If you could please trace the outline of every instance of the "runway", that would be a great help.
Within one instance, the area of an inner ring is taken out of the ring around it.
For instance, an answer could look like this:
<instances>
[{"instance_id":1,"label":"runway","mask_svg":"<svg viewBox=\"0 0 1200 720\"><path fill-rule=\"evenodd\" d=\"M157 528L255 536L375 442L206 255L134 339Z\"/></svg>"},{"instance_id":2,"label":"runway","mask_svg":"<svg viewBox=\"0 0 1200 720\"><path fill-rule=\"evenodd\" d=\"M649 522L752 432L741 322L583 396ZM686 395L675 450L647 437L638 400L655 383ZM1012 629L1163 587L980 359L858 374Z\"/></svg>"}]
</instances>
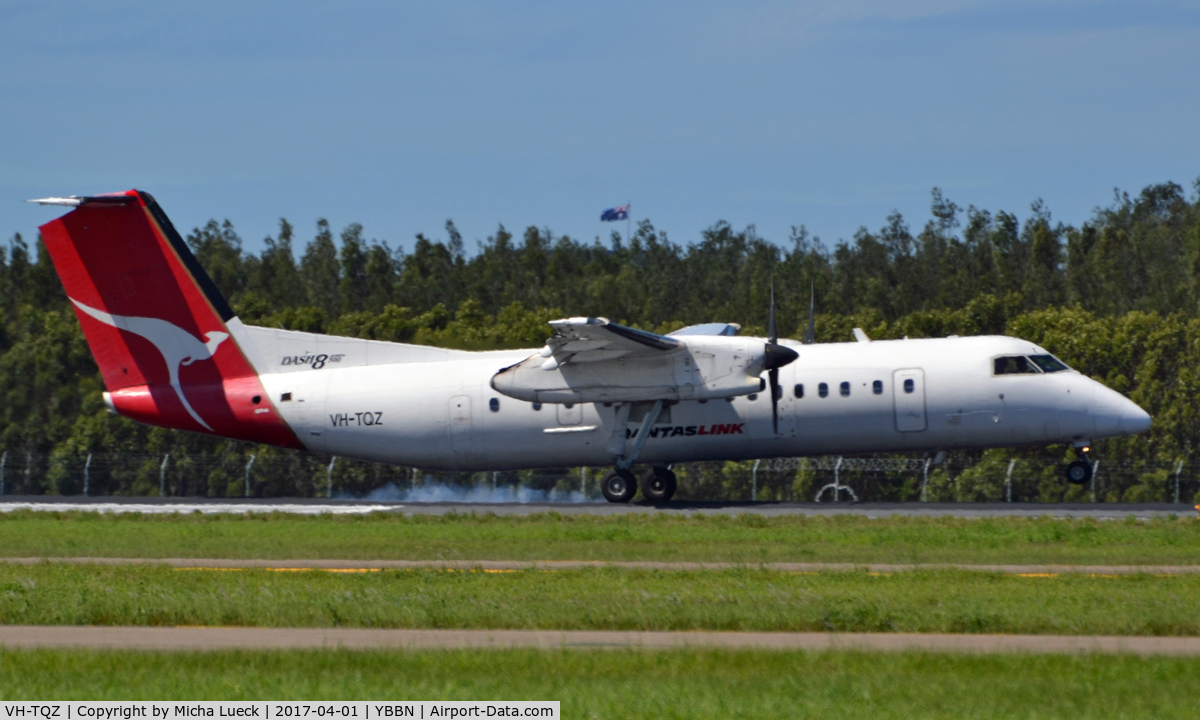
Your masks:
<instances>
[{"instance_id":1,"label":"runway","mask_svg":"<svg viewBox=\"0 0 1200 720\"><path fill-rule=\"evenodd\" d=\"M1197 515L1197 507L1189 504L1154 503L1134 504L1098 503L787 503L759 502L676 502L660 504L639 503L621 504L602 502L473 503L459 502L418 503L359 500L274 498L270 499L236 498L198 498L39 496L0 496L0 512L23 510L53 512L141 513L145 514L288 513L301 515L391 513L410 515L485 514L521 516L542 513L612 515L635 513L788 516L828 516L837 515L982 518L987 517L1043 517L1109 519L1147 519Z\"/></svg>"},{"instance_id":2,"label":"runway","mask_svg":"<svg viewBox=\"0 0 1200 720\"><path fill-rule=\"evenodd\" d=\"M1087 653L1186 656L1200 656L1200 637L1157 637L871 633L637 632L633 631L479 630L327 629L301 628L51 626L0 626L0 646L6 649L65 648L178 651L317 649L403 649L407 650L536 648L541 649L660 649L701 648L735 650L847 650L897 652L912 651L982 654L1016 653L1083 654Z\"/></svg>"},{"instance_id":3,"label":"runway","mask_svg":"<svg viewBox=\"0 0 1200 720\"><path fill-rule=\"evenodd\" d=\"M225 570L258 569L284 571L369 572L384 570L439 570L505 572L532 570L552 571L603 568L668 571L723 571L741 569L756 569L792 573L852 572L896 573L938 570L955 570L1048 577L1068 574L1106 576L1137 574L1168 575L1188 575L1200 573L1200 565L1065 565L920 563L916 564L771 562L767 563L617 561L602 561L386 560L161 558L65 557L0 558L0 564L33 565L44 563L65 564L89 564L106 566L161 565L190 570Z\"/></svg>"}]
</instances>

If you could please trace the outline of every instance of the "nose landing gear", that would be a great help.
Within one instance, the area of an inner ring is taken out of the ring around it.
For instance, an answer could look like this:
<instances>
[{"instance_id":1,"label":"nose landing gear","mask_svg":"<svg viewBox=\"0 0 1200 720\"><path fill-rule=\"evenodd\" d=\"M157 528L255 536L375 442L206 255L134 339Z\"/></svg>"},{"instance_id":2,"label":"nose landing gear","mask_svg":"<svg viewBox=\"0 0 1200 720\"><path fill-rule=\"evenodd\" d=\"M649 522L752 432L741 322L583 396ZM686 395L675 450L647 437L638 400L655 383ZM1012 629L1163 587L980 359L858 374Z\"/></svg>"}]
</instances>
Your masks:
<instances>
[{"instance_id":1,"label":"nose landing gear","mask_svg":"<svg viewBox=\"0 0 1200 720\"><path fill-rule=\"evenodd\" d=\"M1073 484L1080 485L1085 485L1091 480L1092 474L1092 468L1090 463L1085 460L1077 460L1070 463L1066 469L1066 476L1068 481Z\"/></svg>"},{"instance_id":2,"label":"nose landing gear","mask_svg":"<svg viewBox=\"0 0 1200 720\"><path fill-rule=\"evenodd\" d=\"M1091 481L1093 473L1093 465L1087 458L1086 452L1090 449L1087 445L1076 444L1076 450L1078 459L1068 464L1065 472L1066 478L1070 483L1077 485L1084 485Z\"/></svg>"}]
</instances>

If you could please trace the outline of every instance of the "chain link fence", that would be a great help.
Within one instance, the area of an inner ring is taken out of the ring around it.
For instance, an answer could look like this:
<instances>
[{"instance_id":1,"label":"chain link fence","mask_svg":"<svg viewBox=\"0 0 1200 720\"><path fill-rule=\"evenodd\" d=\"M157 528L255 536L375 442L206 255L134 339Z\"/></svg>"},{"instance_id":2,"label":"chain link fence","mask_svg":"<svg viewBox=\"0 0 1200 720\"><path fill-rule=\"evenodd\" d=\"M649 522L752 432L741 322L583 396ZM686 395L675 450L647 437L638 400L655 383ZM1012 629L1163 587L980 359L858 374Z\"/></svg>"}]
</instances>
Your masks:
<instances>
[{"instance_id":1,"label":"chain link fence","mask_svg":"<svg viewBox=\"0 0 1200 720\"><path fill-rule=\"evenodd\" d=\"M15 451L0 452L0 495L88 495L333 498L414 501L520 502L541 501L580 502L602 500L597 483L608 468L570 468L485 472L438 472L260 447L257 451L219 454L158 454L94 453L42 455ZM1094 476L1089 484L1078 486L1066 483L1061 471L1069 457L991 452L972 455L950 453L946 458L900 456L779 458L743 461L682 463L671 466L679 480L678 500L726 502L740 501L823 502L847 501L1014 502L1178 502L1186 505L1200 501L1200 466L1183 459L1155 465L1093 458Z\"/></svg>"}]
</instances>

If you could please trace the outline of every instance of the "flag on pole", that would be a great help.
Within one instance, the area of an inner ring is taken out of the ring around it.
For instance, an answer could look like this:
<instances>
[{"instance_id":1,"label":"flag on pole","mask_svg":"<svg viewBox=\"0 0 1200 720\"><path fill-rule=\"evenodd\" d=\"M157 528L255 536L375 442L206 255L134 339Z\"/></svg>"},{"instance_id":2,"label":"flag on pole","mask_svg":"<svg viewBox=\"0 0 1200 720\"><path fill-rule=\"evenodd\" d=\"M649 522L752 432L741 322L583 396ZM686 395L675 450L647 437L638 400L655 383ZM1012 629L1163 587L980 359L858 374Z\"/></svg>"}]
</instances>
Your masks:
<instances>
[{"instance_id":1,"label":"flag on pole","mask_svg":"<svg viewBox=\"0 0 1200 720\"><path fill-rule=\"evenodd\" d=\"M624 220L628 219L630 204L621 206L605 210L602 214L600 218L602 222L608 222Z\"/></svg>"}]
</instances>

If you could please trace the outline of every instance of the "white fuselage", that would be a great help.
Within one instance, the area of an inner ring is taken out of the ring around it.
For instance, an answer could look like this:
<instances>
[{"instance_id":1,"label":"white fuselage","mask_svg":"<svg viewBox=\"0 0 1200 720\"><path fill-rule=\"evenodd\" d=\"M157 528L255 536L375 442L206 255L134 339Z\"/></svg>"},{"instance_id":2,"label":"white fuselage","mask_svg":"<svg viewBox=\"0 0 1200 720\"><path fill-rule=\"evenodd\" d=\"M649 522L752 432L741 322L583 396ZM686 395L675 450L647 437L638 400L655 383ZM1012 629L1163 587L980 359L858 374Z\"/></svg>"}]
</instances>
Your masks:
<instances>
[{"instance_id":1,"label":"white fuselage","mask_svg":"<svg viewBox=\"0 0 1200 720\"><path fill-rule=\"evenodd\" d=\"M994 375L992 361L997 355L1046 353L1027 341L996 336L805 345L782 340L800 353L799 359L780 370L779 433L773 432L770 391L730 399L686 400L675 403L659 418L637 461L656 464L692 461L858 453L926 451L1078 442L1139 432L1149 427L1149 416L1125 397L1074 371L1018 375ZM469 353L430 349L391 353L387 344L331 339L361 350L332 353L339 348L288 350L284 337L277 346L261 342L260 377L275 406L310 451L429 469L477 471L543 467L600 466L614 462L607 447L615 431L630 436L641 426L636 411L624 428L616 428L616 407L598 403L536 405L501 395L489 385L497 371L526 359L538 350ZM326 354L339 360L310 362Z\"/></svg>"}]
</instances>

